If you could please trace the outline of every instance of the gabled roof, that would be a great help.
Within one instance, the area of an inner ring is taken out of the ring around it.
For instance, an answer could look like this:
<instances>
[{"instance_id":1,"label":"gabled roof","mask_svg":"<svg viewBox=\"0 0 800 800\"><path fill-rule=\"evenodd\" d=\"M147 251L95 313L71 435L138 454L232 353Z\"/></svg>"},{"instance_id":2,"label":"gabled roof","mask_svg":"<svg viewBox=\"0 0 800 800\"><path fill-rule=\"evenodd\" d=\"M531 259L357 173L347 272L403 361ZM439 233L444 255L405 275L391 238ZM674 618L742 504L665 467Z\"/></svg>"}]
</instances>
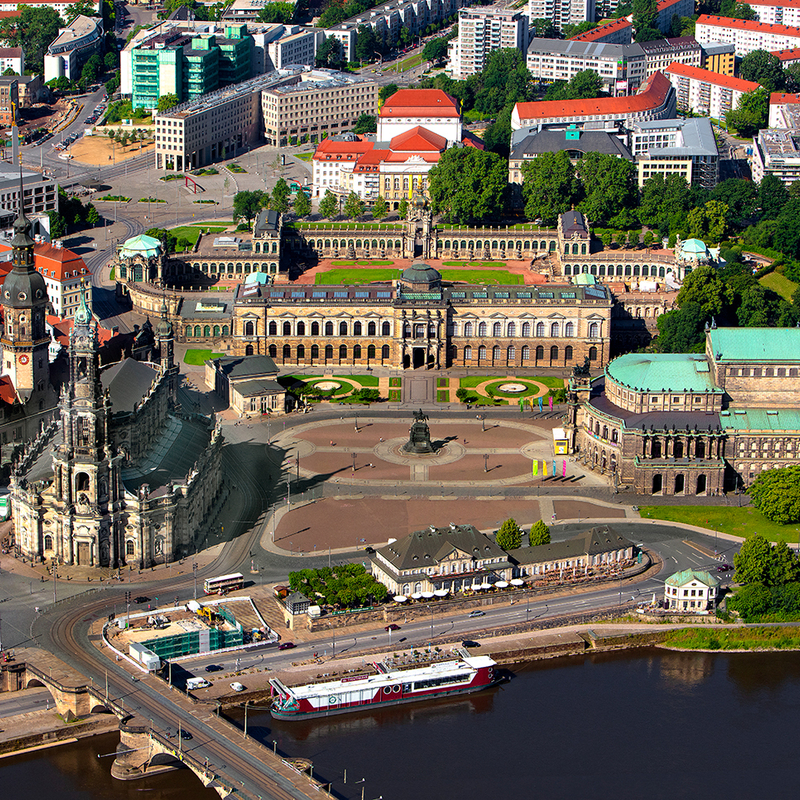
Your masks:
<instances>
[{"instance_id":1,"label":"gabled roof","mask_svg":"<svg viewBox=\"0 0 800 800\"><path fill-rule=\"evenodd\" d=\"M717 328L709 331L710 348L716 363L742 362L771 363L785 363L800 364L800 328Z\"/></svg>"},{"instance_id":2,"label":"gabled roof","mask_svg":"<svg viewBox=\"0 0 800 800\"><path fill-rule=\"evenodd\" d=\"M67 248L58 248L48 242L37 242L34 246L34 267L43 277L58 281L69 280L82 276L88 276L89 272L82 257ZM0 252L7 252L12 249L6 242L0 242Z\"/></svg>"},{"instance_id":3,"label":"gabled roof","mask_svg":"<svg viewBox=\"0 0 800 800\"><path fill-rule=\"evenodd\" d=\"M676 587L681 587L693 581L697 581L709 587L714 588L720 584L719 578L706 571L691 569L687 569L669 576L665 581L665 584Z\"/></svg>"},{"instance_id":4,"label":"gabled roof","mask_svg":"<svg viewBox=\"0 0 800 800\"><path fill-rule=\"evenodd\" d=\"M613 551L624 550L633 547L633 543L608 526L595 526L582 534L567 540L548 544L516 549L509 552L509 557L520 564L532 564L565 559L585 555L597 555Z\"/></svg>"},{"instance_id":5,"label":"gabled roof","mask_svg":"<svg viewBox=\"0 0 800 800\"><path fill-rule=\"evenodd\" d=\"M430 151L440 152L446 148L447 144L447 139L440 135L421 126L417 126L392 138L390 144L393 151L411 152Z\"/></svg>"},{"instance_id":6,"label":"gabled roof","mask_svg":"<svg viewBox=\"0 0 800 800\"><path fill-rule=\"evenodd\" d=\"M678 62L674 62L666 68L666 74L681 76L745 93L760 88L760 84L708 70Z\"/></svg>"},{"instance_id":7,"label":"gabled roof","mask_svg":"<svg viewBox=\"0 0 800 800\"><path fill-rule=\"evenodd\" d=\"M632 28L632 23L623 17L590 30L576 35L570 38L571 41L598 41L617 32L626 28Z\"/></svg>"},{"instance_id":8,"label":"gabled roof","mask_svg":"<svg viewBox=\"0 0 800 800\"><path fill-rule=\"evenodd\" d=\"M335 160L355 160L362 154L374 148L374 142L357 136L352 140L341 140L337 138L328 138L319 143L315 151L313 159L322 161Z\"/></svg>"},{"instance_id":9,"label":"gabled roof","mask_svg":"<svg viewBox=\"0 0 800 800\"><path fill-rule=\"evenodd\" d=\"M750 20L743 20L711 15L700 15L697 21L697 25L706 25L725 28L731 28L748 31L788 36L796 38L800 38L800 28L779 24L762 23ZM780 0L782 5L784 0Z\"/></svg>"},{"instance_id":10,"label":"gabled roof","mask_svg":"<svg viewBox=\"0 0 800 800\"><path fill-rule=\"evenodd\" d=\"M278 369L271 357L264 355L253 355L251 356L235 356L218 358L213 360L214 367L232 380L252 379L277 376Z\"/></svg>"},{"instance_id":11,"label":"gabled roof","mask_svg":"<svg viewBox=\"0 0 800 800\"><path fill-rule=\"evenodd\" d=\"M781 61L787 61L800 60L800 48L791 48L775 51L771 51L771 54L776 56Z\"/></svg>"},{"instance_id":12,"label":"gabled roof","mask_svg":"<svg viewBox=\"0 0 800 800\"><path fill-rule=\"evenodd\" d=\"M380 111L380 118L400 118L412 116L459 118L458 102L454 98L442 90L434 89L401 89L387 99Z\"/></svg>"},{"instance_id":13,"label":"gabled roof","mask_svg":"<svg viewBox=\"0 0 800 800\"><path fill-rule=\"evenodd\" d=\"M800 94L784 93L774 92L770 94L769 105L785 105L800 104ZM798 53L800 54L800 49L798 49Z\"/></svg>"},{"instance_id":14,"label":"gabled roof","mask_svg":"<svg viewBox=\"0 0 800 800\"><path fill-rule=\"evenodd\" d=\"M8 405L12 405L18 400L16 391L10 376L2 375L0 378L0 401Z\"/></svg>"},{"instance_id":15,"label":"gabled roof","mask_svg":"<svg viewBox=\"0 0 800 800\"><path fill-rule=\"evenodd\" d=\"M597 115L622 116L655 109L663 104L672 88L671 83L661 72L657 71L646 82L638 94L630 96L562 101L548 101L520 102L515 105L514 112L524 126L528 120L555 118L566 118Z\"/></svg>"},{"instance_id":16,"label":"gabled roof","mask_svg":"<svg viewBox=\"0 0 800 800\"><path fill-rule=\"evenodd\" d=\"M112 413L131 412L147 393L158 375L158 370L153 366L131 358L127 358L122 361L110 367L102 372L100 377L101 383L109 393L112 404Z\"/></svg>"}]
</instances>

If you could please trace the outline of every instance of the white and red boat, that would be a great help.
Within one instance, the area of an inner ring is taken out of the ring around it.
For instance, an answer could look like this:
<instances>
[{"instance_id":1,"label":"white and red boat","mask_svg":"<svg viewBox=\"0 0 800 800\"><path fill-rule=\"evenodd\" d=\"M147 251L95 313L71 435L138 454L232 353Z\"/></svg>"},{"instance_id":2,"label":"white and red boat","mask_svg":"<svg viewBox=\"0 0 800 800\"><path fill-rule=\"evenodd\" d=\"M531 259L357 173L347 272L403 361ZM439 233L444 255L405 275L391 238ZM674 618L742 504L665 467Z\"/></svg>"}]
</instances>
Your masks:
<instances>
[{"instance_id":1,"label":"white and red boat","mask_svg":"<svg viewBox=\"0 0 800 800\"><path fill-rule=\"evenodd\" d=\"M320 717L479 691L500 682L503 677L496 668L496 662L487 656L466 656L457 659L404 668L393 668L381 662L373 664L378 673L349 676L335 681L313 683L296 686L287 686L277 678L270 679L273 701L271 713L274 718L291 719Z\"/></svg>"}]
</instances>

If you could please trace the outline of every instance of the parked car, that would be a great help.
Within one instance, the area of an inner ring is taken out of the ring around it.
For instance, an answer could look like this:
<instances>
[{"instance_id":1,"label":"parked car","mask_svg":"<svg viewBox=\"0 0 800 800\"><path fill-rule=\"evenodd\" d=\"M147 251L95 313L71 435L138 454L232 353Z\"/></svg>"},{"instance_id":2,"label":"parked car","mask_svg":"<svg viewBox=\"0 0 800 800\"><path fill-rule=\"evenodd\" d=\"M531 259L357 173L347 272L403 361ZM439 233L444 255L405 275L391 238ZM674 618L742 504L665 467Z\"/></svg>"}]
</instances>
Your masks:
<instances>
[{"instance_id":1,"label":"parked car","mask_svg":"<svg viewBox=\"0 0 800 800\"><path fill-rule=\"evenodd\" d=\"M139 596L135 597L133 602L137 604L142 604L148 602L151 598L147 596L141 595L143 596Z\"/></svg>"},{"instance_id":2,"label":"parked car","mask_svg":"<svg viewBox=\"0 0 800 800\"><path fill-rule=\"evenodd\" d=\"M223 667L220 665L214 664L210 664L205 667L205 671L208 673L222 671Z\"/></svg>"},{"instance_id":3,"label":"parked car","mask_svg":"<svg viewBox=\"0 0 800 800\"><path fill-rule=\"evenodd\" d=\"M394 623L392 623L384 627L387 632L389 631L393 631L400 630L400 626Z\"/></svg>"},{"instance_id":4,"label":"parked car","mask_svg":"<svg viewBox=\"0 0 800 800\"><path fill-rule=\"evenodd\" d=\"M480 647L479 643L473 640L466 640L462 641L462 647L467 648L473 648Z\"/></svg>"},{"instance_id":5,"label":"parked car","mask_svg":"<svg viewBox=\"0 0 800 800\"><path fill-rule=\"evenodd\" d=\"M718 571L722 572L726 572L734 569L732 565L725 563L718 565L717 570Z\"/></svg>"},{"instance_id":6,"label":"parked car","mask_svg":"<svg viewBox=\"0 0 800 800\"><path fill-rule=\"evenodd\" d=\"M242 684L238 682L233 682L229 685L231 689L237 692L240 692L245 691L245 688Z\"/></svg>"},{"instance_id":7,"label":"parked car","mask_svg":"<svg viewBox=\"0 0 800 800\"><path fill-rule=\"evenodd\" d=\"M292 649L296 647L296 645L292 642L288 642L288 641L280 644L278 648L280 651Z\"/></svg>"},{"instance_id":8,"label":"parked car","mask_svg":"<svg viewBox=\"0 0 800 800\"><path fill-rule=\"evenodd\" d=\"M485 612L481 610L474 610L470 612L468 616L471 618L485 616Z\"/></svg>"}]
</instances>

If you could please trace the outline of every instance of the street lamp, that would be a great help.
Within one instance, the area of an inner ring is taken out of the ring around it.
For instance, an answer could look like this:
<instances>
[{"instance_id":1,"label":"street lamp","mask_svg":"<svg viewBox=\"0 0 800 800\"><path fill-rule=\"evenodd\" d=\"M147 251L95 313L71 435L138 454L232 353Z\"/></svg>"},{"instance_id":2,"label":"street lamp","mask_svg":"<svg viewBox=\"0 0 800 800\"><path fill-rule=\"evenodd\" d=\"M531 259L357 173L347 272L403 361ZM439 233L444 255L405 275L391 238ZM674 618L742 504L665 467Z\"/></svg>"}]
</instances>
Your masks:
<instances>
[{"instance_id":1,"label":"street lamp","mask_svg":"<svg viewBox=\"0 0 800 800\"><path fill-rule=\"evenodd\" d=\"M484 454L484 473L488 472L488 454Z\"/></svg>"},{"instance_id":2,"label":"street lamp","mask_svg":"<svg viewBox=\"0 0 800 800\"><path fill-rule=\"evenodd\" d=\"M197 600L197 575L198 565L196 562L192 564L193 577L194 581L194 600Z\"/></svg>"}]
</instances>

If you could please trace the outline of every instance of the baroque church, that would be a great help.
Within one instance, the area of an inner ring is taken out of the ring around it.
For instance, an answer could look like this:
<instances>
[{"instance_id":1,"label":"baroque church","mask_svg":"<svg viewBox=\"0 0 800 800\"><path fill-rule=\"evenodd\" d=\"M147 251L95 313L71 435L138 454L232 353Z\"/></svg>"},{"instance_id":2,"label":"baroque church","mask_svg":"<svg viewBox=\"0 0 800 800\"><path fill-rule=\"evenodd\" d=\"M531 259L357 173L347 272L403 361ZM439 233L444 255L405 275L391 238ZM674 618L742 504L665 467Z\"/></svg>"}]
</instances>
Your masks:
<instances>
[{"instance_id":1,"label":"baroque church","mask_svg":"<svg viewBox=\"0 0 800 800\"><path fill-rule=\"evenodd\" d=\"M13 464L10 486L16 541L20 553L35 561L114 569L128 564L142 568L188 555L213 519L212 509L222 505L221 447L223 440L215 420L181 413L177 401L178 369L174 362L174 334L165 309L155 331L158 361L145 362L126 357L111 366L101 367L98 327L88 307L85 284L69 336L68 378L61 387L57 419L44 427ZM2 287L6 322L3 338L4 359L17 365L11 376L16 387L34 385L46 368L49 339L44 331L46 295L43 279L34 269L30 223L21 212L14 225L13 268Z\"/></svg>"}]
</instances>

